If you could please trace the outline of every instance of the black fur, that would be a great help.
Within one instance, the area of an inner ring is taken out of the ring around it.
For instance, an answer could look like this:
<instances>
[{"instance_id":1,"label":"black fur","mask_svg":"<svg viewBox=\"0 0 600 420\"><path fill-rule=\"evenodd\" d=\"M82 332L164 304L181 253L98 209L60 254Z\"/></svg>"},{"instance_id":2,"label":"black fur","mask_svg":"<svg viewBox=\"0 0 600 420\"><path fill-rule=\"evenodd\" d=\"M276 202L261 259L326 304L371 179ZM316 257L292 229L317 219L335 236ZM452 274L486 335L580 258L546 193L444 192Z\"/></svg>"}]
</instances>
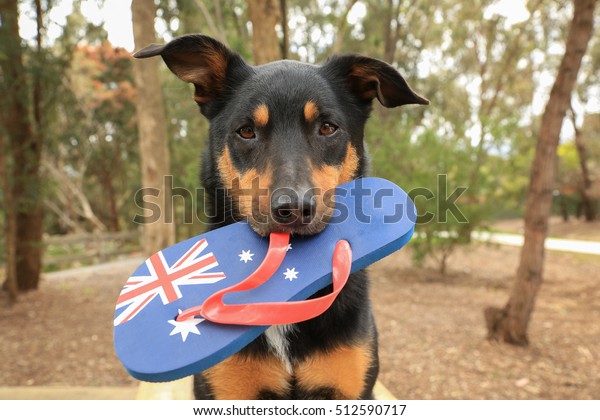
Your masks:
<instances>
[{"instance_id":1,"label":"black fur","mask_svg":"<svg viewBox=\"0 0 600 420\"><path fill-rule=\"evenodd\" d=\"M349 143L356 152L358 163L351 178L366 176L367 162L363 139L365 125L370 113L373 99L377 98L384 106L393 107L409 103L426 104L427 100L414 93L396 70L381 61L357 55L334 57L320 67L292 61L280 61L257 67L248 66L239 56L211 38L198 34L177 39L164 46L150 46L135 54L139 59L160 54L171 70L182 79L195 85L195 98L202 112L210 121L209 142L202 159L202 184L208 197L209 229L216 229L240 219L241 215L218 167L219 160L227 149L235 170L242 174L252 169L261 173L270 169L272 181L270 193L281 187L298 191L313 187L313 170L323 167L342 167ZM289 335L289 356L293 363L301 363L317 354L344 346L367 346L371 352L371 365L363 380L363 390L359 398L372 398L372 390L378 374L377 332L370 304L367 274L363 271L351 275L345 287L329 309L319 317L297 324L293 333ZM335 387L326 386L303 389L292 375L288 392L283 395L268 389L260 390L255 398L282 399L336 398L341 396ZM327 225L312 224L312 230L298 225L286 228L271 220L265 229L254 229L263 234L284 228L296 235L315 234ZM259 358L271 351L265 336L261 336L242 350L241 354ZM211 385L201 373L195 376L195 397L201 399L214 397ZM269 111L268 124L258 127L252 120L253 113L260 104L265 104ZM307 120L302 111L309 100L318 106L318 115L313 120ZM240 136L240 127L251 126L256 138L245 139ZM339 128L331 135L323 136L320 129L327 122ZM330 293L331 286L315 295Z\"/></svg>"}]
</instances>

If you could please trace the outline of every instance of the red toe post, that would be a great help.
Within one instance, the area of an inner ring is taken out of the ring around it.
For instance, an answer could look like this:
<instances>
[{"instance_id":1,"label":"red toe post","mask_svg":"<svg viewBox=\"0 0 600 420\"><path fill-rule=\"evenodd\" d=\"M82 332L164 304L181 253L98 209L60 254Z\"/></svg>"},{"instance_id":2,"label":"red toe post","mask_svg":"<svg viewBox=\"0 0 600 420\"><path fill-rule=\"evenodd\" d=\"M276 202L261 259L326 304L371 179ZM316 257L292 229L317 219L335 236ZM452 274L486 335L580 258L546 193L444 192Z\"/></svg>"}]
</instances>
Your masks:
<instances>
[{"instance_id":1,"label":"red toe post","mask_svg":"<svg viewBox=\"0 0 600 420\"><path fill-rule=\"evenodd\" d=\"M209 313L214 314L222 306L226 306L222 302L222 297L226 294L232 292L237 292L249 290L259 286L269 279L277 270L281 264L286 254L289 245L290 233L274 232L270 234L270 243L265 258L258 268L249 276L241 282L217 292L212 295L201 305L184 310L176 319L180 322L198 315L210 320L211 319L205 316L206 308L212 309ZM230 322L219 322L222 323L232 323ZM229 319L232 316L228 315Z\"/></svg>"},{"instance_id":2,"label":"red toe post","mask_svg":"<svg viewBox=\"0 0 600 420\"><path fill-rule=\"evenodd\" d=\"M261 265L247 278L241 282L213 294L201 305L185 310L177 317L177 321L182 321L198 315L206 319L216 323L255 326L276 325L296 323L308 320L321 314L329 308L346 283L351 270L352 260L352 251L348 242L343 240L338 242L334 251L332 266L333 291L328 295L313 299L303 301L287 302L271 302L247 304L225 304L222 297L228 293L246 291L259 286L269 279L277 271L285 256L289 243L289 233L271 233L269 248Z\"/></svg>"}]
</instances>

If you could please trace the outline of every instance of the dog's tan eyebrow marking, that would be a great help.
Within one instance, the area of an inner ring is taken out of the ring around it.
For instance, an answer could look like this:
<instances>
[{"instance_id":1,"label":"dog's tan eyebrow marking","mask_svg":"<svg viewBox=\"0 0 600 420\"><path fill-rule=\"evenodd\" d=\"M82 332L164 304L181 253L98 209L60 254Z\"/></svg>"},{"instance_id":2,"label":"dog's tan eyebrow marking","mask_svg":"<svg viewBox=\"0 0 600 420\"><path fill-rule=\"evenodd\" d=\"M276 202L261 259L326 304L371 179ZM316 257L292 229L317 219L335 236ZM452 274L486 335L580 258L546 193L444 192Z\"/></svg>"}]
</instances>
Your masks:
<instances>
[{"instance_id":1,"label":"dog's tan eyebrow marking","mask_svg":"<svg viewBox=\"0 0 600 420\"><path fill-rule=\"evenodd\" d=\"M256 126L260 127L264 127L268 124L269 118L269 112L268 108L265 104L261 104L254 110L253 114L253 118L256 125Z\"/></svg>"},{"instance_id":2,"label":"dog's tan eyebrow marking","mask_svg":"<svg viewBox=\"0 0 600 420\"><path fill-rule=\"evenodd\" d=\"M307 101L304 107L304 115L305 119L307 122L311 122L315 120L318 116L319 115L319 111L317 105L312 101Z\"/></svg>"}]
</instances>

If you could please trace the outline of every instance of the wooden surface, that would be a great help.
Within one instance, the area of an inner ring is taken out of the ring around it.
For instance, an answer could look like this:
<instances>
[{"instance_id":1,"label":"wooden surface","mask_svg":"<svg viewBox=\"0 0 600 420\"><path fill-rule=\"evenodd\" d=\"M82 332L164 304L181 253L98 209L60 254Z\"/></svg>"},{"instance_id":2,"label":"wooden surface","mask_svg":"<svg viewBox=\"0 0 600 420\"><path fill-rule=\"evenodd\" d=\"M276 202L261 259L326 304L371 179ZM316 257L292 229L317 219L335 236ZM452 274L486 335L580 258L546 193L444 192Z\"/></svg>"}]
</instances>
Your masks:
<instances>
[{"instance_id":1,"label":"wooden surface","mask_svg":"<svg viewBox=\"0 0 600 420\"><path fill-rule=\"evenodd\" d=\"M161 383L140 382L136 398L143 400L151 400L172 399L176 400L181 399L192 399L192 377L190 376L176 381ZM375 399L378 400L394 400L396 399L386 387L381 382L377 382L374 389Z\"/></svg>"},{"instance_id":2,"label":"wooden surface","mask_svg":"<svg viewBox=\"0 0 600 420\"><path fill-rule=\"evenodd\" d=\"M193 400L192 385L192 376L175 381L163 383L140 382L138 387L87 387L49 386L38 386L0 387L0 400L135 400ZM383 384L377 381L374 390L376 400L392 400L396 399Z\"/></svg>"}]
</instances>

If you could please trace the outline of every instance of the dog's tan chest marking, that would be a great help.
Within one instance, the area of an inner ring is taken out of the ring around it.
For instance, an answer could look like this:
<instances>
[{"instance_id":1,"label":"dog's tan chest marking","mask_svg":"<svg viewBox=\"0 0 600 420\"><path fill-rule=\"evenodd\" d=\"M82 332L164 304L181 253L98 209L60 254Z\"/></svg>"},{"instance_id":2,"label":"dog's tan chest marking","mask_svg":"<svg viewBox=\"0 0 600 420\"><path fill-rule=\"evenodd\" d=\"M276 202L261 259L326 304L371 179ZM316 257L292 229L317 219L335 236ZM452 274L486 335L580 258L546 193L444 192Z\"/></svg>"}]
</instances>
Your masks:
<instances>
[{"instance_id":1,"label":"dog's tan chest marking","mask_svg":"<svg viewBox=\"0 0 600 420\"><path fill-rule=\"evenodd\" d=\"M291 377L284 365L278 358L272 355L265 355L261 357L255 357L235 355L203 372L209 382L215 399L240 400L257 399L263 391L271 392L277 395L286 395L289 390Z\"/></svg>"},{"instance_id":2,"label":"dog's tan chest marking","mask_svg":"<svg viewBox=\"0 0 600 420\"><path fill-rule=\"evenodd\" d=\"M361 395L365 386L365 380L369 369L373 361L370 345L365 344L358 346L343 346L328 352L316 354L297 366L294 372L299 387L309 391L315 391L323 387L333 389L335 399L358 399Z\"/></svg>"}]
</instances>

